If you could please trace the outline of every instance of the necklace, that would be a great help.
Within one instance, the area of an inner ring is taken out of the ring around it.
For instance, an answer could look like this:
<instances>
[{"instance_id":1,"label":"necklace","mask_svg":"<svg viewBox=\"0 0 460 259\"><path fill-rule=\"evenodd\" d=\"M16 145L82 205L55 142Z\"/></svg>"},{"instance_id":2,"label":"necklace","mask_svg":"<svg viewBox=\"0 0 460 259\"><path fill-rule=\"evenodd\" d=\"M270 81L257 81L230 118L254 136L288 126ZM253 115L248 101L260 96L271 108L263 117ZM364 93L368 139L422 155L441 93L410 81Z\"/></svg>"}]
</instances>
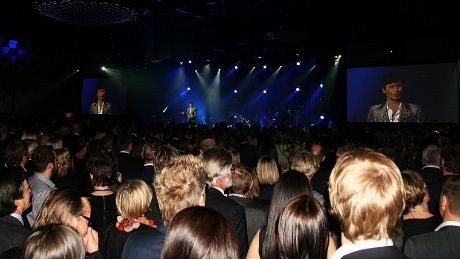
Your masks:
<instances>
[{"instance_id":1,"label":"necklace","mask_svg":"<svg viewBox=\"0 0 460 259\"><path fill-rule=\"evenodd\" d=\"M106 188L102 189L94 189L93 192L107 191L110 191L110 188Z\"/></svg>"}]
</instances>

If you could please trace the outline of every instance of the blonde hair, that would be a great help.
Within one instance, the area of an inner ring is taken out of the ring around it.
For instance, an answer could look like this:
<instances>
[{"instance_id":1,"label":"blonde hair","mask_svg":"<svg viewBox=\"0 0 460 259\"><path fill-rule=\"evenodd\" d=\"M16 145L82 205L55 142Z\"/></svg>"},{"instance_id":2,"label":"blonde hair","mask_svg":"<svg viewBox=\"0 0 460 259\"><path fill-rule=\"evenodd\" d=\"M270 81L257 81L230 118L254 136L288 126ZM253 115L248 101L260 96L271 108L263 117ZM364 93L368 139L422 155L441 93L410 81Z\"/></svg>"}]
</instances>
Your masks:
<instances>
[{"instance_id":1,"label":"blonde hair","mask_svg":"<svg viewBox=\"0 0 460 259\"><path fill-rule=\"evenodd\" d=\"M70 168L71 166L70 153L68 149L66 148L62 148L64 149L57 149L55 150L56 154L57 166L57 175L61 176L65 175Z\"/></svg>"},{"instance_id":2,"label":"blonde hair","mask_svg":"<svg viewBox=\"0 0 460 259\"><path fill-rule=\"evenodd\" d=\"M129 181L122 185L118 190L116 194L116 204L118 211L123 218L136 218L144 215L149 209L150 203L153 196L153 192L151 188L143 181L138 179Z\"/></svg>"},{"instance_id":3,"label":"blonde hair","mask_svg":"<svg viewBox=\"0 0 460 259\"><path fill-rule=\"evenodd\" d=\"M141 153L145 163L147 161L149 162L153 162L155 158L155 146L153 142L148 142L150 143L145 143L143 147L142 146L142 151Z\"/></svg>"},{"instance_id":4,"label":"blonde hair","mask_svg":"<svg viewBox=\"0 0 460 259\"><path fill-rule=\"evenodd\" d=\"M291 165L291 169L303 173L310 179L311 179L316 172L318 168L318 167L317 163L312 153L305 151L301 151L303 152L298 153L293 157Z\"/></svg>"},{"instance_id":5,"label":"blonde hair","mask_svg":"<svg viewBox=\"0 0 460 259\"><path fill-rule=\"evenodd\" d=\"M331 173L329 187L332 212L338 217L342 224L342 230L346 238L353 242L359 240L392 238L395 234L395 230L404 208L405 204L405 192L403 183L400 172L398 168L393 161L382 154L369 149L360 148L340 156L337 162Z\"/></svg>"},{"instance_id":6,"label":"blonde hair","mask_svg":"<svg viewBox=\"0 0 460 259\"><path fill-rule=\"evenodd\" d=\"M259 181L262 184L272 184L276 183L279 177L279 174L277 165L275 161L272 157L265 155L261 157L260 157L258 161L256 169Z\"/></svg>"},{"instance_id":7,"label":"blonde hair","mask_svg":"<svg viewBox=\"0 0 460 259\"><path fill-rule=\"evenodd\" d=\"M172 162L164 168L161 172L157 173L154 185L159 205L165 225L168 225L174 216L183 209L189 207L199 205L200 199L204 193L206 178L201 160L191 155L184 155L172 159Z\"/></svg>"},{"instance_id":8,"label":"blonde hair","mask_svg":"<svg viewBox=\"0 0 460 259\"><path fill-rule=\"evenodd\" d=\"M404 185L406 192L406 207L407 213L410 208L414 208L414 207L423 203L423 200L427 192L427 188L425 183L422 177L415 172L410 170L406 170L401 173Z\"/></svg>"},{"instance_id":9,"label":"blonde hair","mask_svg":"<svg viewBox=\"0 0 460 259\"><path fill-rule=\"evenodd\" d=\"M47 139L45 145L49 145L53 147L54 150L61 149L63 148L63 143L62 138L58 137L51 137Z\"/></svg>"}]
</instances>

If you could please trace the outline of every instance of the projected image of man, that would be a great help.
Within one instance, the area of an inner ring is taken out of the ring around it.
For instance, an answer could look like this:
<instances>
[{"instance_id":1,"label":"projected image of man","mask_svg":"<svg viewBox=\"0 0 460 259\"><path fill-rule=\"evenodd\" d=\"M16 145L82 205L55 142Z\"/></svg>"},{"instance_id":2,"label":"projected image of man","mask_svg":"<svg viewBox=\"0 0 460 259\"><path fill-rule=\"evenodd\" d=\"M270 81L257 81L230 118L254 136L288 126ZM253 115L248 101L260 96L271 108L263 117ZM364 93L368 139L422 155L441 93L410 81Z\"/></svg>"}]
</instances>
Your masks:
<instances>
[{"instance_id":1,"label":"projected image of man","mask_svg":"<svg viewBox=\"0 0 460 259\"><path fill-rule=\"evenodd\" d=\"M369 122L423 122L424 116L420 105L406 102L403 101L403 94L404 86L402 80L398 77L391 76L387 76L384 80L382 87L382 93L385 95L386 99L385 103L372 106L369 109L367 120Z\"/></svg>"},{"instance_id":2,"label":"projected image of man","mask_svg":"<svg viewBox=\"0 0 460 259\"><path fill-rule=\"evenodd\" d=\"M98 86L96 94L97 100L97 101L92 103L90 107L89 113L92 114L112 114L112 107L111 103L110 103L105 100L106 92L106 91L104 86Z\"/></svg>"}]
</instances>

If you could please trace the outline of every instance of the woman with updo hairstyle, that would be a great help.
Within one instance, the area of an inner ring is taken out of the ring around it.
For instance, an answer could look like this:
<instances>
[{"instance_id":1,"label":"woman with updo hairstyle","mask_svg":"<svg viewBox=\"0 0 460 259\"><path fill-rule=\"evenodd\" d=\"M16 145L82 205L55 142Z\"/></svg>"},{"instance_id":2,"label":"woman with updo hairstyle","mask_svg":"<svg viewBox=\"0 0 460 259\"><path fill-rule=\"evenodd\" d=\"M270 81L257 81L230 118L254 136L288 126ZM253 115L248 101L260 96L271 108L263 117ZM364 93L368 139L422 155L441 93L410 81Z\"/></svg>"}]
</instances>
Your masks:
<instances>
[{"instance_id":1,"label":"woman with updo hairstyle","mask_svg":"<svg viewBox=\"0 0 460 259\"><path fill-rule=\"evenodd\" d=\"M277 258L281 258L285 259L292 258L308 258L323 259L327 258L327 254L329 242L328 223L326 215L319 202L311 196L307 195L302 195L294 198L283 208L277 220L276 233L276 246L278 253Z\"/></svg>"},{"instance_id":2,"label":"woman with updo hairstyle","mask_svg":"<svg viewBox=\"0 0 460 259\"><path fill-rule=\"evenodd\" d=\"M426 185L422 177L416 172L409 170L404 170L401 174L404 185L406 191L405 208L403 215L402 229L404 233L403 240L405 241L412 236L434 231L437 226L442 223L442 218L434 215L429 212L428 205L430 197L429 196Z\"/></svg>"},{"instance_id":3,"label":"woman with updo hairstyle","mask_svg":"<svg viewBox=\"0 0 460 259\"><path fill-rule=\"evenodd\" d=\"M67 226L59 224L51 224L37 227L28 237L23 244L20 257L22 259L47 259L64 258L81 259L85 258L85 249L81 238L76 231Z\"/></svg>"},{"instance_id":4,"label":"woman with updo hairstyle","mask_svg":"<svg viewBox=\"0 0 460 259\"><path fill-rule=\"evenodd\" d=\"M56 185L56 187L61 189L68 188L74 188L76 179L74 176L72 166L71 158L69 150L66 147L61 149L55 149L56 157L56 172L52 179L52 180Z\"/></svg>"},{"instance_id":5,"label":"woman with updo hairstyle","mask_svg":"<svg viewBox=\"0 0 460 259\"><path fill-rule=\"evenodd\" d=\"M218 258L233 259L238 259L238 247L235 234L229 222L219 213L212 209L205 207L194 206L185 209L180 212L174 217L169 226L164 246L161 257L163 259L191 258L210 259Z\"/></svg>"}]
</instances>

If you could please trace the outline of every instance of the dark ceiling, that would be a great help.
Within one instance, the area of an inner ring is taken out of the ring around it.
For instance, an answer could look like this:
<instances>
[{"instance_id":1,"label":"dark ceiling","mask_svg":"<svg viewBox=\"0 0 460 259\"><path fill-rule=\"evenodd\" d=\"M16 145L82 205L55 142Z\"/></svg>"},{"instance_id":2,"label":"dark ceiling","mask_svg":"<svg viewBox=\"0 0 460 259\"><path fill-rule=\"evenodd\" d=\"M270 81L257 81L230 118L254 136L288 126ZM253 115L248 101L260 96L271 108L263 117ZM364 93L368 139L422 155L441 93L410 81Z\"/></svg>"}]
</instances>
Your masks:
<instances>
[{"instance_id":1,"label":"dark ceiling","mask_svg":"<svg viewBox=\"0 0 460 259\"><path fill-rule=\"evenodd\" d=\"M35 1L23 0L1 5L0 11L0 45L13 38L28 48L27 61L31 64L50 64L58 67L87 66L110 64L132 68L145 66L173 59L224 59L232 61L249 62L259 56L281 62L294 58L297 53L306 58L312 55L317 57L330 56L366 46L372 54L403 48L407 42L435 42L435 48L442 48L446 38L453 47L446 56L456 53L459 22L453 4L419 0L397 1L321 1L299 0L218 0L214 1L194 0L185 1L173 0L122 0L116 1L104 0L54 0L63 3L73 2L72 10L64 13L72 18L65 22L41 15L37 10L38 4L52 1L43 0ZM91 2L131 8L139 14L136 20L120 24L102 26L83 3Z\"/></svg>"}]
</instances>

